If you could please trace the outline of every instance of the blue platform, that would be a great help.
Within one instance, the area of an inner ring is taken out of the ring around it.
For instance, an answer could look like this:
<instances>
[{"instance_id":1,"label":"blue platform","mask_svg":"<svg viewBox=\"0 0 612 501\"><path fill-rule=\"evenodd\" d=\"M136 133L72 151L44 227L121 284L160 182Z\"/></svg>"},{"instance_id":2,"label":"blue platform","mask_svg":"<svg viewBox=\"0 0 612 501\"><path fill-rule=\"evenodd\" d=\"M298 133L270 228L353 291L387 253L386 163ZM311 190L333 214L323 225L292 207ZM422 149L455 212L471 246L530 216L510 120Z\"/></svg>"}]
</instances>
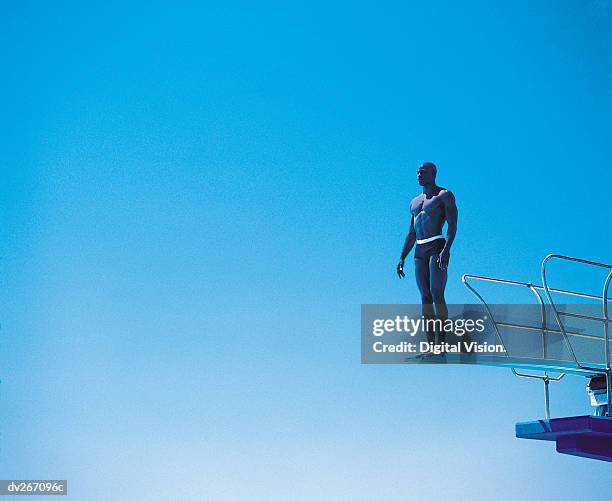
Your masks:
<instances>
[{"instance_id":1,"label":"blue platform","mask_svg":"<svg viewBox=\"0 0 612 501\"><path fill-rule=\"evenodd\" d=\"M556 441L556 450L560 453L612 462L612 417L589 416L587 415L516 423L516 437L520 438L552 441Z\"/></svg>"}]
</instances>

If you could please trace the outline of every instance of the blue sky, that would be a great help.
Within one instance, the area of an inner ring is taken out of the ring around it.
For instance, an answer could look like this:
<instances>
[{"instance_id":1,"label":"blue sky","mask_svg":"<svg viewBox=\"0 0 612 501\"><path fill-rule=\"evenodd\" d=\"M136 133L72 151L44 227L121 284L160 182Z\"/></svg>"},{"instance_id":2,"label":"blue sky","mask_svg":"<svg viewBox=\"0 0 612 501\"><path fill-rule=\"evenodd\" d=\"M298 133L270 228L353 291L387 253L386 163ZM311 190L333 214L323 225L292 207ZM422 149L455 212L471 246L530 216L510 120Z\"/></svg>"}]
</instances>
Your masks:
<instances>
[{"instance_id":1,"label":"blue sky","mask_svg":"<svg viewBox=\"0 0 612 501\"><path fill-rule=\"evenodd\" d=\"M507 370L479 367L362 366L359 353L359 308L362 303L417 302L412 276L400 283L394 271L408 223L408 200L419 192L414 171L424 159L438 163L440 184L454 191L459 207L459 232L452 254L447 299L456 304L472 300L459 281L462 272L538 281L540 259L552 251L611 263L609 231L612 88L612 13L608 1L516 2L354 4L207 3L109 2L99 4L22 2L2 5L3 82L1 253L2 307L2 417L0 464L3 478L68 478L72 495L80 499L138 499L491 499L591 499L602 491L593 478L609 478L608 464L555 454L554 445L514 439L514 421L542 418L542 386L514 378ZM552 415L590 413L582 378L567 379L552 388ZM575 269L558 267L554 280L579 286Z\"/></svg>"}]
</instances>

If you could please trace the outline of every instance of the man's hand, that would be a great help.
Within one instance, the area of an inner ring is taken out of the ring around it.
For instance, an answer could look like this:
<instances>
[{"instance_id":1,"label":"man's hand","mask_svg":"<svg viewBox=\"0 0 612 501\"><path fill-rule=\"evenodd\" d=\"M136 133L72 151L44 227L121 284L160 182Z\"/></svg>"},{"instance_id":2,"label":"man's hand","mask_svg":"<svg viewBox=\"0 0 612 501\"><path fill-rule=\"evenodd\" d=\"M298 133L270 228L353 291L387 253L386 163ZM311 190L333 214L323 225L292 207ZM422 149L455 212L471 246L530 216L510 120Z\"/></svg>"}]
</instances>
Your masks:
<instances>
[{"instance_id":1,"label":"man's hand","mask_svg":"<svg viewBox=\"0 0 612 501\"><path fill-rule=\"evenodd\" d=\"M440 269L445 270L448 268L448 265L450 257L450 251L446 248L442 250L442 251L439 255L437 261Z\"/></svg>"},{"instance_id":2,"label":"man's hand","mask_svg":"<svg viewBox=\"0 0 612 501\"><path fill-rule=\"evenodd\" d=\"M401 279L405 277L405 274L403 270L404 262L403 258L402 260L401 258L398 264L396 270L399 278Z\"/></svg>"}]
</instances>

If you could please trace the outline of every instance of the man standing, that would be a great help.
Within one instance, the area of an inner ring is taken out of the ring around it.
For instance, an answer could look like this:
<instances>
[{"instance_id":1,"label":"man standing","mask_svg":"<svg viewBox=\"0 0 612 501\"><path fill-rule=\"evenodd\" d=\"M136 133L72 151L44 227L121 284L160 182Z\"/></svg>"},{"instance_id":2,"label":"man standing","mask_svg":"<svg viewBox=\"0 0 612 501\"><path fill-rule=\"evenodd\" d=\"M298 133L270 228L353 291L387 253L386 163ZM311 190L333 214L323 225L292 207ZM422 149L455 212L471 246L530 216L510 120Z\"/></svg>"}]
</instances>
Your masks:
<instances>
[{"instance_id":1,"label":"man standing","mask_svg":"<svg viewBox=\"0 0 612 501\"><path fill-rule=\"evenodd\" d=\"M405 258L417 242L414 256L416 280L421 296L423 317L446 319L448 314L444 293L447 280L447 271L450 255L450 250L456 235L458 214L454 196L451 191L436 185L435 181L437 172L436 166L430 162L424 162L417 171L418 184L422 187L422 193L413 199L410 204L411 218L410 226L397 267L397 273L400 279L406 276L403 270ZM441 233L445 222L447 223L446 240ZM428 332L429 341L434 342L433 333ZM445 341L441 331L439 342Z\"/></svg>"}]
</instances>

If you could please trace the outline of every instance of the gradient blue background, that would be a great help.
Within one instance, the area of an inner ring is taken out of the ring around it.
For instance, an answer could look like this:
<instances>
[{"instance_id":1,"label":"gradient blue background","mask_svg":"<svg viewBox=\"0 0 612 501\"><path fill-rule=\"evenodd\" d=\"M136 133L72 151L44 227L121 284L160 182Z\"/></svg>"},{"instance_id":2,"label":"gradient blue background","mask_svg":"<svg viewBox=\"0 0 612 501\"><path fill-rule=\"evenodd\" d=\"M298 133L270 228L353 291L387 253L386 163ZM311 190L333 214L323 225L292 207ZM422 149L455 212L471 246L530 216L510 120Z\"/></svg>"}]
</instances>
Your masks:
<instances>
[{"instance_id":1,"label":"gradient blue background","mask_svg":"<svg viewBox=\"0 0 612 501\"><path fill-rule=\"evenodd\" d=\"M283 499L527 499L550 500L598 499L612 483L609 464L556 454L552 443L515 440L513 422L543 417L542 385L514 378L508 370L479 367L364 366L359 363L359 304L417 302L412 276L400 283L394 270L408 224L408 201L419 192L414 173L423 159L438 163L440 184L455 191L460 212L459 231L451 262L447 300L458 303L472 300L459 281L463 272L539 281L539 260L550 251L610 262L610 175L612 108L612 12L608 1L520 2L303 3L205 3L107 2L85 7L81 2L3 2L1 9L2 92L0 277L2 294L0 464L1 478L67 478L73 499ZM552 415L590 413L582 378L568 378L552 388ZM555 277L569 287L580 284L576 269L558 267ZM500 300L522 302L529 298L510 293Z\"/></svg>"}]
</instances>

